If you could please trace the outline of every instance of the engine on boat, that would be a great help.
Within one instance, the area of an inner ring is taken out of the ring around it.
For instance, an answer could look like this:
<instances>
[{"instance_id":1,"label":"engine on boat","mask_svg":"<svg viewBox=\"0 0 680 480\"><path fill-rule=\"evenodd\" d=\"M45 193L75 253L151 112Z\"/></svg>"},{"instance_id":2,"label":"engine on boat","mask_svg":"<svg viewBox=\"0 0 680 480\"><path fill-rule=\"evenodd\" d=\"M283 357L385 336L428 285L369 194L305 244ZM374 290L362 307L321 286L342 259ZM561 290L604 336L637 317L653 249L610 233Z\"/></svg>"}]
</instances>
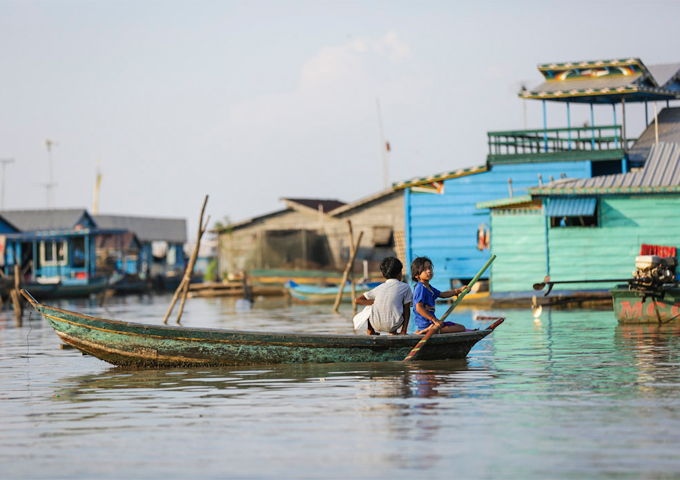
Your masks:
<instances>
[{"instance_id":1,"label":"engine on boat","mask_svg":"<svg viewBox=\"0 0 680 480\"><path fill-rule=\"evenodd\" d=\"M636 269L633 273L634 283L633 287L648 289L660 288L663 284L676 283L675 278L678 261L677 257L668 257L662 258L655 255L644 255L642 256L637 256L635 262Z\"/></svg>"}]
</instances>

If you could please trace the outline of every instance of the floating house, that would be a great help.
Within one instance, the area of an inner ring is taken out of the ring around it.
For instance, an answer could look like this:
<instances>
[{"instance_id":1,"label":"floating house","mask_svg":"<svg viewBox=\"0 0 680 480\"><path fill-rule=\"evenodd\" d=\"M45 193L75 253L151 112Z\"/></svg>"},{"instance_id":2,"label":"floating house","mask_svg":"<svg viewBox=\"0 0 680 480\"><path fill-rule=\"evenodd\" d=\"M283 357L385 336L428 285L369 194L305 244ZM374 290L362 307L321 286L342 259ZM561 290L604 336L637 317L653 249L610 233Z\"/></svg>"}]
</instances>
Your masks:
<instances>
[{"instance_id":1,"label":"floating house","mask_svg":"<svg viewBox=\"0 0 680 480\"><path fill-rule=\"evenodd\" d=\"M84 209L51 209L47 210L29 210L3 211L0 218L0 245L2 249L1 261L5 274L13 275L15 264L19 265L22 280L37 297L86 294L110 287L112 275L141 276L147 271L152 262L150 238L172 241L166 251L181 254L168 256L179 260L171 264L173 269L184 269L183 241L186 241L186 228L184 220L112 216L92 216ZM157 232L169 224L177 229L170 234L166 231ZM143 242L132 228L137 228L144 235ZM178 232L183 227L183 236Z\"/></svg>"},{"instance_id":2,"label":"floating house","mask_svg":"<svg viewBox=\"0 0 680 480\"><path fill-rule=\"evenodd\" d=\"M491 223L494 234L491 243L491 253L497 255L491 278L491 292L501 296L509 292L533 294L530 287L548 275L555 281L618 279L630 278L635 266L635 257L642 253L643 246L663 246L673 250L680 248L680 143L659 143L652 146L642 169L634 172L580 179L561 179L539 187L530 188L527 195L481 203L478 208L492 210ZM560 290L608 290L616 283L576 284L561 285Z\"/></svg>"},{"instance_id":3,"label":"floating house","mask_svg":"<svg viewBox=\"0 0 680 480\"><path fill-rule=\"evenodd\" d=\"M336 279L349 259L350 245L347 221L351 222L355 240L363 232L356 259L359 266L366 260L367 268L373 273L378 272L379 263L385 256L396 255L400 244L403 258L403 192L390 189L349 204L337 200L317 199L283 198L286 207L281 210L216 229L219 246L219 262L221 275L245 271L254 277L263 278L267 276L283 281L291 277L300 279L304 277Z\"/></svg>"},{"instance_id":4,"label":"floating house","mask_svg":"<svg viewBox=\"0 0 680 480\"><path fill-rule=\"evenodd\" d=\"M1 214L15 230L2 234L4 270L6 275L14 275L14 265L19 265L22 281L36 297L42 297L64 295L83 295L103 290L107 284L107 278L97 272L95 239L98 234L117 235L124 235L124 230L99 230L91 215L86 210L73 209L69 210L39 210L5 211Z\"/></svg>"},{"instance_id":5,"label":"floating house","mask_svg":"<svg viewBox=\"0 0 680 480\"><path fill-rule=\"evenodd\" d=\"M186 268L187 262L184 252L184 245L187 241L187 228L186 219L97 214L92 217L99 228L120 230L133 232L140 245L137 254L137 261L139 266L137 272L142 280L151 279L155 285L162 289L173 289L177 287ZM127 258L134 261L134 254L130 253Z\"/></svg>"},{"instance_id":6,"label":"floating house","mask_svg":"<svg viewBox=\"0 0 680 480\"><path fill-rule=\"evenodd\" d=\"M527 211L537 207L532 203L523 203L529 188L567 178L590 178L625 173L642 166L652 145L647 132L638 140L627 135L625 105L631 102L669 102L680 97L680 64L645 66L640 59L632 59L538 65L545 81L536 87L519 92L519 98L539 100L543 103L543 129L488 132L488 155L484 164L395 183L393 188L404 190L406 260L409 264L415 256L426 255L433 259L438 286L445 287L469 281L489 258L494 239L513 234L493 224L490 207L494 201L511 197L508 205L520 205ZM547 103L563 105L567 127L547 128ZM590 126L571 126L571 110L574 105L589 107L591 119ZM594 125L594 107L612 109L612 124ZM664 123L669 135L674 127L671 113L663 112L658 119L657 129ZM483 278L495 275L502 258L498 259ZM622 115L617 119L617 108L620 104Z\"/></svg>"}]
</instances>

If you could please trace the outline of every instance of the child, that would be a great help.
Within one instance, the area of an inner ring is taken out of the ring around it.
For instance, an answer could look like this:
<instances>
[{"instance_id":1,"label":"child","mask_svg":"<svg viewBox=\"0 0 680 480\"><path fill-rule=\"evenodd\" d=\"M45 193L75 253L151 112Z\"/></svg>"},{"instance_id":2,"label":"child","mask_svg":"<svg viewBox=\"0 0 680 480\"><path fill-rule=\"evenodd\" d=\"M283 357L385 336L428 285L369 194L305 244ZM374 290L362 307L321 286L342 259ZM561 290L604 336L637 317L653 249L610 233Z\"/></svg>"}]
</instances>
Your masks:
<instances>
[{"instance_id":1,"label":"child","mask_svg":"<svg viewBox=\"0 0 680 480\"><path fill-rule=\"evenodd\" d=\"M379 335L376 330L389 332L390 336L395 334L401 326L400 336L406 334L409 322L412 299L412 294L410 286L402 281L403 262L394 257L387 257L381 262L380 269L387 281L372 290L362 294L355 299L355 303L359 305L372 305L367 331L368 335Z\"/></svg>"},{"instance_id":2,"label":"child","mask_svg":"<svg viewBox=\"0 0 680 480\"><path fill-rule=\"evenodd\" d=\"M438 298L449 298L455 295L459 295L468 287L466 286L460 288L441 292L429 284L433 277L433 266L431 260L427 257L417 257L412 263L411 267L412 281L418 282L414 290L413 300L414 308L414 317L417 329L414 334L424 334L428 333L430 329L439 329L441 333L448 333L461 332L466 330L464 326L453 322L443 322L437 319L434 314L435 308L435 300Z\"/></svg>"}]
</instances>

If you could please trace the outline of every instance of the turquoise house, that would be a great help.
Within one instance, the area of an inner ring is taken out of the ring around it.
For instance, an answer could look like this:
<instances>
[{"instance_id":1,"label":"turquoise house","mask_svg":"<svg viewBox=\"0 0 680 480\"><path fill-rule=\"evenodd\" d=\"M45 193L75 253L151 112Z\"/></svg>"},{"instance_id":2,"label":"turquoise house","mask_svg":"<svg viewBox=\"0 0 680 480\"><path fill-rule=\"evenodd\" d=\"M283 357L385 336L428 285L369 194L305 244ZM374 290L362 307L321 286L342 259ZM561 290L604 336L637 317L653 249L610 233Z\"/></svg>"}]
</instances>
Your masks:
<instances>
[{"instance_id":1,"label":"turquoise house","mask_svg":"<svg viewBox=\"0 0 680 480\"><path fill-rule=\"evenodd\" d=\"M680 143L659 143L652 146L644 167L634 172L590 178L557 180L546 185L528 189L528 195L481 203L477 205L482 210L491 209L491 226L493 233L490 252L498 256L492 267L490 290L492 294L502 295L511 292L532 292L532 284L542 281L544 275L550 275L553 281L617 279L630 278L635 266L635 256L640 255L642 244L680 248ZM559 290L609 290L615 283L581 284L560 284Z\"/></svg>"}]
</instances>

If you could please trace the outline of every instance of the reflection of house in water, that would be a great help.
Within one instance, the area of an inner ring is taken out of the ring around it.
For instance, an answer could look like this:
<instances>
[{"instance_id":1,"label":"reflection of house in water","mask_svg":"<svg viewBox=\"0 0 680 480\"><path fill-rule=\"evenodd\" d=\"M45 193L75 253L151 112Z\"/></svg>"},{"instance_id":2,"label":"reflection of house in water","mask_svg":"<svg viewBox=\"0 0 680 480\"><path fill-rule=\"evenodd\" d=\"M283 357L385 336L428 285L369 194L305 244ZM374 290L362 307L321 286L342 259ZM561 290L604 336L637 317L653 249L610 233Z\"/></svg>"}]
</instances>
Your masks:
<instances>
[{"instance_id":1,"label":"reflection of house in water","mask_svg":"<svg viewBox=\"0 0 680 480\"><path fill-rule=\"evenodd\" d=\"M330 276L344 267L349 259L350 248L348 234L347 220L351 220L355 241L362 230L363 235L356 259L358 267L366 259L370 272L377 273L380 261L386 256L395 255L396 246L403 237L403 192L388 190L350 204L335 200L283 198L287 208L217 229L219 241L219 262L221 275L245 270L254 275L298 275L300 271L315 272L322 276Z\"/></svg>"},{"instance_id":2,"label":"reflection of house in water","mask_svg":"<svg viewBox=\"0 0 680 480\"><path fill-rule=\"evenodd\" d=\"M183 248L187 240L186 219L144 217L115 215L95 215L94 218L100 228L118 229L133 232L139 241L139 253L140 275L143 279L147 274L159 287L171 289L176 288L182 277L186 265L186 261Z\"/></svg>"}]
</instances>

